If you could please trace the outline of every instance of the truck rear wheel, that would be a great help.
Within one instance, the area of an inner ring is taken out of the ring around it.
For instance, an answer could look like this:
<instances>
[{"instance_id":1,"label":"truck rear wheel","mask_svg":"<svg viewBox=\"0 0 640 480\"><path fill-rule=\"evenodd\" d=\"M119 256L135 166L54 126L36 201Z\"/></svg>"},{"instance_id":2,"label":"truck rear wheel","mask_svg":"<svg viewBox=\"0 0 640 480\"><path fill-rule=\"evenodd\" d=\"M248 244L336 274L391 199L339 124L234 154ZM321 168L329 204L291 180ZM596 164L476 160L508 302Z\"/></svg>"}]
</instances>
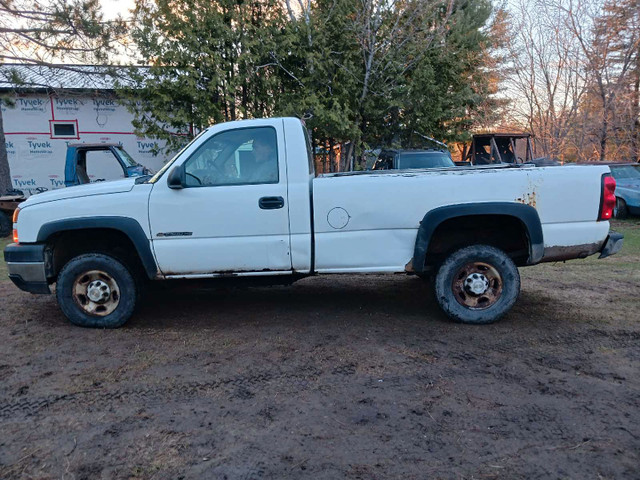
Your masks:
<instances>
[{"instance_id":1,"label":"truck rear wheel","mask_svg":"<svg viewBox=\"0 0 640 480\"><path fill-rule=\"evenodd\" d=\"M455 321L471 324L487 324L497 321L513 307L520 291L520 279L518 269L506 253L494 247L486 245L474 245L457 250L446 259L439 269L434 282L435 294L439 305L446 314Z\"/></svg>"},{"instance_id":2,"label":"truck rear wheel","mask_svg":"<svg viewBox=\"0 0 640 480\"><path fill-rule=\"evenodd\" d=\"M84 327L109 328L116 328L122 326L131 316L134 310L137 296L136 283L131 273L119 260L104 254L91 253L78 256L69 261L61 271L58 277L56 288L56 293L58 304L65 315L73 324Z\"/></svg>"}]
</instances>

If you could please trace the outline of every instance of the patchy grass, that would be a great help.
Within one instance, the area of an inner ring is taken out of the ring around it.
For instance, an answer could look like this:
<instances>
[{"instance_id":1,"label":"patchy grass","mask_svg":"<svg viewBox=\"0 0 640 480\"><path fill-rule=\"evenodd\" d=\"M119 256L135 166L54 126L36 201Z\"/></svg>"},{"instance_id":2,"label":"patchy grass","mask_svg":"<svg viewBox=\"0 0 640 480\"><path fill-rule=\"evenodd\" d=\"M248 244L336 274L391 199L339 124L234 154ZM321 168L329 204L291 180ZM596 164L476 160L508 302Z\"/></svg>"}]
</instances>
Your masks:
<instances>
[{"instance_id":1,"label":"patchy grass","mask_svg":"<svg viewBox=\"0 0 640 480\"><path fill-rule=\"evenodd\" d=\"M612 222L612 228L617 231L625 235L623 250L618 254L626 256L640 256L640 217L630 218L622 221L618 220Z\"/></svg>"}]
</instances>

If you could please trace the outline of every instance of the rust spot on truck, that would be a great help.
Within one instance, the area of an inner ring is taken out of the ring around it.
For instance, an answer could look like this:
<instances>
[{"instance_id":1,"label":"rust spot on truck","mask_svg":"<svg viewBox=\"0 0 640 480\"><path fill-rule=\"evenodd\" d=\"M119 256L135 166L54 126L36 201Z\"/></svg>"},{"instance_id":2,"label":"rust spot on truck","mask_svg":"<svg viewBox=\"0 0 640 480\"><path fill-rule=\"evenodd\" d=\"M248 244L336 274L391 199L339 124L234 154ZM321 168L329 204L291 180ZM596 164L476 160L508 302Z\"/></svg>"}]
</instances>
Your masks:
<instances>
[{"instance_id":1,"label":"rust spot on truck","mask_svg":"<svg viewBox=\"0 0 640 480\"><path fill-rule=\"evenodd\" d=\"M534 191L526 193L520 197L516 198L515 201L522 204L531 206L536 209L537 202L537 198L535 190Z\"/></svg>"},{"instance_id":2,"label":"rust spot on truck","mask_svg":"<svg viewBox=\"0 0 640 480\"><path fill-rule=\"evenodd\" d=\"M248 269L244 270L240 269L238 270L225 270L205 272L175 272L169 271L163 272L164 276L167 277L171 276L175 279L184 278L189 278L195 276L209 276L207 275L215 276L215 278L223 278L238 277L242 273L254 273L257 271ZM258 271L263 272L273 272L275 273L283 271L266 268L264 268Z\"/></svg>"},{"instance_id":3,"label":"rust spot on truck","mask_svg":"<svg viewBox=\"0 0 640 480\"><path fill-rule=\"evenodd\" d=\"M572 246L558 246L546 247L544 251L544 255L541 262L546 262L561 261L579 258L585 258L598 252L602 246L602 244L598 242L588 244L584 244Z\"/></svg>"},{"instance_id":4,"label":"rust spot on truck","mask_svg":"<svg viewBox=\"0 0 640 480\"><path fill-rule=\"evenodd\" d=\"M405 266L404 268L405 272L409 273L413 273L415 272L413 264L414 257L413 259L413 256Z\"/></svg>"}]
</instances>

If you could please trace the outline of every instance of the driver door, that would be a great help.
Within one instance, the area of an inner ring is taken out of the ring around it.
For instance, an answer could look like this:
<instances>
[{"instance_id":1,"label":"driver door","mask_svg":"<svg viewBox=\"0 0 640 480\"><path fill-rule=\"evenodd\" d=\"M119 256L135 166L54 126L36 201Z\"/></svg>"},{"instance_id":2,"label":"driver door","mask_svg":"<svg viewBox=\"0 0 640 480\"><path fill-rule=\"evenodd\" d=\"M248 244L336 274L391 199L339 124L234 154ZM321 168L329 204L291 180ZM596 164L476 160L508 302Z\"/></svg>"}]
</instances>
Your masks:
<instances>
[{"instance_id":1,"label":"driver door","mask_svg":"<svg viewBox=\"0 0 640 480\"><path fill-rule=\"evenodd\" d=\"M168 171L153 187L149 202L149 215L153 247L159 267L165 276L213 276L234 273L286 273L292 270L290 253L287 182L282 124L272 122L267 126L227 130L211 135L184 161L184 174L183 189L170 189L167 183Z\"/></svg>"}]
</instances>

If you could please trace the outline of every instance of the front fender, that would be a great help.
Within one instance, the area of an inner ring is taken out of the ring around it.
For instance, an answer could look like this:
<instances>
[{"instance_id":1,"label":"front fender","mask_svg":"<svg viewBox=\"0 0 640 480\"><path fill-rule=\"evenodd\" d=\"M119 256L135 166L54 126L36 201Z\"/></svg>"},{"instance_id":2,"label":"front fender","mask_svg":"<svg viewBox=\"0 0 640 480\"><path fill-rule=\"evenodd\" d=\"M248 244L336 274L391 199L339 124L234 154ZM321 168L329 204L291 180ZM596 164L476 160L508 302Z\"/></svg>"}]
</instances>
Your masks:
<instances>
[{"instance_id":1,"label":"front fender","mask_svg":"<svg viewBox=\"0 0 640 480\"><path fill-rule=\"evenodd\" d=\"M102 217L84 217L58 220L46 223L41 226L37 236L37 243L44 242L54 234L66 231L90 229L108 229L117 230L127 235L134 245L147 275L151 279L157 276L158 270L153 254L151 250L150 242L140 224L134 219L126 217L114 216L106 216Z\"/></svg>"}]
</instances>

